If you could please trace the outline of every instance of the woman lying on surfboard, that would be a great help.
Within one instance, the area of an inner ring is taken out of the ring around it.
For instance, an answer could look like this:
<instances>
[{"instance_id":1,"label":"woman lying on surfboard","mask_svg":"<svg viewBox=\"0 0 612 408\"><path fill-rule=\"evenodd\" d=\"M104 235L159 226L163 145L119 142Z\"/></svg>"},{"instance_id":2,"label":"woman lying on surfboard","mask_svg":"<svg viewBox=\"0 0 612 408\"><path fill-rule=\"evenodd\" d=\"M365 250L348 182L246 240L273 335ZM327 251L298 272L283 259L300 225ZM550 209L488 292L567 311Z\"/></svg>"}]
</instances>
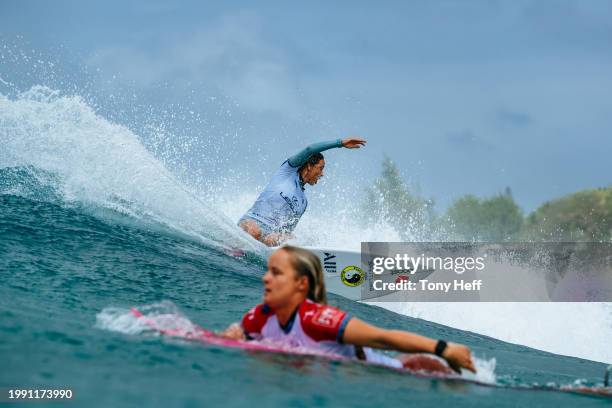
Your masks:
<instances>
[{"instance_id":1,"label":"woman lying on surfboard","mask_svg":"<svg viewBox=\"0 0 612 408\"><path fill-rule=\"evenodd\" d=\"M246 212L238 222L239 226L254 238L269 246L278 245L290 237L300 218L306 210L307 204L304 188L306 184L315 185L323 175L325 161L321 152L333 148L345 147L351 149L365 145L366 140L355 138L348 138L313 144L287 159L273 176L267 186L250 209Z\"/></svg>"},{"instance_id":2,"label":"woman lying on surfboard","mask_svg":"<svg viewBox=\"0 0 612 408\"><path fill-rule=\"evenodd\" d=\"M264 287L263 304L254 307L243 317L241 325L234 324L221 334L225 337L235 339L269 340L295 346L395 367L449 374L462 368L475 372L469 348L463 345L429 338L408 332L396 330L386 330L366 323L334 307L326 305L326 293L321 263L318 257L305 249L285 245L273 253L268 260L268 269L263 278ZM371 349L373 348L395 350L412 354L400 354L396 359ZM434 358L433 353L447 362Z\"/></svg>"}]
</instances>

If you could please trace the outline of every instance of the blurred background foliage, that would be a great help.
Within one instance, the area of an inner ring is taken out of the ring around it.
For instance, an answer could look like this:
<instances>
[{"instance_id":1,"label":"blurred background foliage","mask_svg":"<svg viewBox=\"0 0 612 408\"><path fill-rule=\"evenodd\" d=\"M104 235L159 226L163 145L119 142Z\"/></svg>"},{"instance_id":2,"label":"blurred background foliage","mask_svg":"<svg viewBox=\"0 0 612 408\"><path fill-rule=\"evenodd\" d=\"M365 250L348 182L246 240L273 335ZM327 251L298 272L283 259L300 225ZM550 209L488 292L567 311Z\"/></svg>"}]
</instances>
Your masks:
<instances>
[{"instance_id":1,"label":"blurred background foliage","mask_svg":"<svg viewBox=\"0 0 612 408\"><path fill-rule=\"evenodd\" d=\"M364 224L371 225L382 222L392 225L403 240L448 240L498 242L535 241L564 242L607 242L612 241L612 186L595 189L579 191L544 203L531 213L525 214L514 200L510 188L506 187L504 191L491 197L480 198L470 194L465 195L455 200L444 213L436 213L434 206L434 200L423 196L417 187L411 187L404 181L396 164L386 156L382 162L381 174L366 191L359 216Z\"/></svg>"}]
</instances>

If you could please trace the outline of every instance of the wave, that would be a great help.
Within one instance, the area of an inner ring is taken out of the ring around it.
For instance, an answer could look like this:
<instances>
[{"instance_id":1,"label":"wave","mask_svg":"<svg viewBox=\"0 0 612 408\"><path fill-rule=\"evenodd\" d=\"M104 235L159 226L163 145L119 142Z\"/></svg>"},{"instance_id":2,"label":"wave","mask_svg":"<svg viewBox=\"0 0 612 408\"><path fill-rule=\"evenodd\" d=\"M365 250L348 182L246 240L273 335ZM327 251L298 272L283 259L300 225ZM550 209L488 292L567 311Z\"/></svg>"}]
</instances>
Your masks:
<instances>
[{"instance_id":1,"label":"wave","mask_svg":"<svg viewBox=\"0 0 612 408\"><path fill-rule=\"evenodd\" d=\"M67 205L78 204L84 207L110 209L138 219L159 223L212 246L227 248L239 248L261 251L262 247L245 236L232 221L206 203L172 174L160 159L153 156L134 133L124 126L112 123L101 117L80 96L62 96L59 92L43 86L36 86L12 99L0 94L0 144L4 147L0 151L0 168L5 168L3 187L5 192L54 201L60 200Z\"/></svg>"}]
</instances>

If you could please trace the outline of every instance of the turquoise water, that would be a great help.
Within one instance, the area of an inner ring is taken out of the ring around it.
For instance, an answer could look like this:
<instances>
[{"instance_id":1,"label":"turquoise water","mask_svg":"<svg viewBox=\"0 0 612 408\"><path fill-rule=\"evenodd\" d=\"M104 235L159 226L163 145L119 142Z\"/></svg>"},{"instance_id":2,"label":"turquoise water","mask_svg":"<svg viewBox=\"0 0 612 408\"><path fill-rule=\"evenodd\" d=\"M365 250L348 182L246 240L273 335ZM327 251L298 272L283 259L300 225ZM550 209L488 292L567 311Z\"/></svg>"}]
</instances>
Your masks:
<instances>
[{"instance_id":1,"label":"turquoise water","mask_svg":"<svg viewBox=\"0 0 612 408\"><path fill-rule=\"evenodd\" d=\"M331 296L331 302L372 323L465 343L472 347L484 374L495 377L496 384L526 387L522 390L420 378L370 366L305 357L259 354L156 337L142 333L132 333L118 321L100 325L98 317L103 310L171 301L193 322L216 331L239 319L253 305L260 301L260 278L266 265L260 256L232 257L216 246L206 244L167 227L93 205L65 202L48 180L43 183L27 168L9 169L0 169L0 361L0 387L52 387L73 389L74 399L70 406L104 407L228 406L353 406L358 407L437 406L610 406L610 399L530 389L535 386L601 386L605 364L547 353L401 315L383 309Z\"/></svg>"}]
</instances>

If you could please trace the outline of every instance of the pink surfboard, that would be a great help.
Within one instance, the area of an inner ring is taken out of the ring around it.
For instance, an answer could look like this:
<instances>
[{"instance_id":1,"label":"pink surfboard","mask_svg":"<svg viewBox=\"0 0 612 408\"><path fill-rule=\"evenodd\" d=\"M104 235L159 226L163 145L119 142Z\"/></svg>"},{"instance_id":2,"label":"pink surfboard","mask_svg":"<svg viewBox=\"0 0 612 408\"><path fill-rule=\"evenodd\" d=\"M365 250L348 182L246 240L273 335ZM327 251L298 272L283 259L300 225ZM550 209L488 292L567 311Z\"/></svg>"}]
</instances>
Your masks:
<instances>
[{"instance_id":1,"label":"pink surfboard","mask_svg":"<svg viewBox=\"0 0 612 408\"><path fill-rule=\"evenodd\" d=\"M321 357L331 360L349 361L363 364L381 366L394 371L406 373L418 377L443 380L496 388L508 388L523 391L552 391L612 398L612 387L558 386L534 386L522 385L512 386L488 383L462 377L454 373L450 374L448 368L440 369L440 364L438 360L431 358L426 355L416 355L407 368L402 369L336 355L322 354L305 350L287 349L254 341L234 340L221 337L211 331L190 323L189 328L175 327L171 328L163 327L158 320L145 315L136 308L132 307L131 311L134 316L154 331L163 335L218 346L244 349L250 351ZM171 321L174 317L178 321L186 319L182 316L177 314L166 314L163 319Z\"/></svg>"},{"instance_id":2,"label":"pink surfboard","mask_svg":"<svg viewBox=\"0 0 612 408\"><path fill-rule=\"evenodd\" d=\"M319 353L315 351L306 349L284 348L255 341L235 340L222 337L213 332L193 324L189 322L188 328L182 327L163 327L159 320L145 315L137 309L132 306L131 311L133 315L144 323L151 329L160 334L192 341L196 341L208 344L226 347L238 348L247 350L280 353L294 355L319 356L332 360L353 361L366 364L383 366L398 371L416 373L426 373L433 377L455 378L460 376L452 374L452 370L444 365L437 359L431 358L426 355L414 355L406 365L407 369L400 369L376 363L353 359L338 355ZM177 322L185 319L180 315L167 314L163 315L165 322L174 318Z\"/></svg>"}]
</instances>

